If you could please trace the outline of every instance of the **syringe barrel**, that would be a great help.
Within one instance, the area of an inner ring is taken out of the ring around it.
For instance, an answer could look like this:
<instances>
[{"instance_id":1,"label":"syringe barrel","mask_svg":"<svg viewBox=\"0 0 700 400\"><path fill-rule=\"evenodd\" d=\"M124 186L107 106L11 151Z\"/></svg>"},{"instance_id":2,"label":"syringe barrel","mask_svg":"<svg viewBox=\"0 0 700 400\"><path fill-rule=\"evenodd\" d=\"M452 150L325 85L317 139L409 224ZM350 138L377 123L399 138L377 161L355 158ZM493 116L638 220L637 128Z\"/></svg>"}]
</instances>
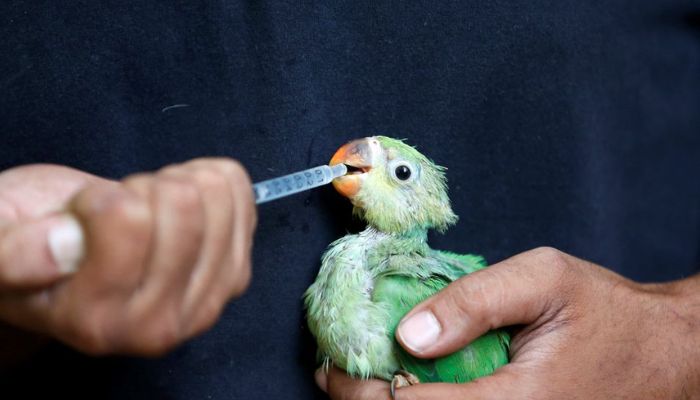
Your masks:
<instances>
[{"instance_id":1,"label":"syringe barrel","mask_svg":"<svg viewBox=\"0 0 700 400\"><path fill-rule=\"evenodd\" d=\"M294 194L303 191L330 183L334 178L346 174L346 169L344 165L341 164L331 167L324 165L301 171L280 177L267 180L257 183L253 185L256 204L259 204Z\"/></svg>"}]
</instances>

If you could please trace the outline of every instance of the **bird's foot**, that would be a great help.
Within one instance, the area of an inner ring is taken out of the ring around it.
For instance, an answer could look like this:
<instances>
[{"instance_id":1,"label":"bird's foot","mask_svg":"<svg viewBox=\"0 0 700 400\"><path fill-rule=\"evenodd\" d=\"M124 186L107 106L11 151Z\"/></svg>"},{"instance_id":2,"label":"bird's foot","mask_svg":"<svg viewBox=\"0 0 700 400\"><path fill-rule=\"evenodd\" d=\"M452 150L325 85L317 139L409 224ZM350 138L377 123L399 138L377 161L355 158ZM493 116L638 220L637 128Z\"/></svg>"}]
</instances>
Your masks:
<instances>
[{"instance_id":1,"label":"bird's foot","mask_svg":"<svg viewBox=\"0 0 700 400\"><path fill-rule=\"evenodd\" d=\"M396 371L392 380L390 388L391 394L391 398L395 400L396 389L403 387L415 385L421 382L416 376L411 373L403 370Z\"/></svg>"}]
</instances>

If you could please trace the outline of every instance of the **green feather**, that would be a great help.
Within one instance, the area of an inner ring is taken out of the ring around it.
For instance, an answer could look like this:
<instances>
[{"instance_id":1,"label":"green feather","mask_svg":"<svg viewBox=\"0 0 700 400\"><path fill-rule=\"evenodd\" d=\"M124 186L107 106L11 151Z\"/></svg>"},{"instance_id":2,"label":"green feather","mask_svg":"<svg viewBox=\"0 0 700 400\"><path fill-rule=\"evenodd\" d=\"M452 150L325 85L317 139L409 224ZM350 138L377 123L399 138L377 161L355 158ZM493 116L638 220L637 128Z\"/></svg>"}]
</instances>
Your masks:
<instances>
[{"instance_id":1,"label":"green feather","mask_svg":"<svg viewBox=\"0 0 700 400\"><path fill-rule=\"evenodd\" d=\"M397 344L394 346L395 354L402 369L410 372L417 376L421 382L466 382L492 373L497 368L507 363L509 337L504 331L496 331L486 334L459 351L439 359L419 359L410 355ZM416 305L440 290L450 283L449 278L439 274L433 275L426 279L414 276L392 274L379 277L374 289L373 300L386 306L389 311L392 337L401 318ZM482 257L470 255L461 255L444 252L436 252L441 261L451 260L455 262L441 265L446 269L451 270L455 264L462 266L462 275L486 267Z\"/></svg>"}]
</instances>

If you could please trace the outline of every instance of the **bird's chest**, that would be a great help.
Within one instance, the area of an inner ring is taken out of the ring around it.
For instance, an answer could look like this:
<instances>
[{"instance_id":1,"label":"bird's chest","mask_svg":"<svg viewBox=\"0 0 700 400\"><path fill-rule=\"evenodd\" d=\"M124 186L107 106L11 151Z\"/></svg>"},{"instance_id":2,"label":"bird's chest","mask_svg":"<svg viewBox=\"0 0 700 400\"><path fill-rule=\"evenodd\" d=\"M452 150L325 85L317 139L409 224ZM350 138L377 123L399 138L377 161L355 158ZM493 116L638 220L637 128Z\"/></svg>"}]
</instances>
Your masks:
<instances>
[{"instance_id":1,"label":"bird's chest","mask_svg":"<svg viewBox=\"0 0 700 400\"><path fill-rule=\"evenodd\" d=\"M386 241L379 241L368 243L364 241L359 241L357 248L348 250L345 256L355 262L345 264L345 271L340 273L340 280L346 283L342 286L355 287L366 298L372 300L377 281L386 275L402 275L421 278L430 269L432 260L420 254L406 250Z\"/></svg>"}]
</instances>

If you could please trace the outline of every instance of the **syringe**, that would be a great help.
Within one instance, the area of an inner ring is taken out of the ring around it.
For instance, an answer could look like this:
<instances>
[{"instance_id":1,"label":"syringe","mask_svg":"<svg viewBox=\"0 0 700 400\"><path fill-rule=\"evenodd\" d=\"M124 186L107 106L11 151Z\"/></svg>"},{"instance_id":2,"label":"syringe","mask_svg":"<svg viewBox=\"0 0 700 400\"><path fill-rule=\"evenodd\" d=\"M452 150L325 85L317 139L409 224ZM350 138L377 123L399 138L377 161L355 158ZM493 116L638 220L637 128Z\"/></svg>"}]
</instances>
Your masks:
<instances>
[{"instance_id":1,"label":"syringe","mask_svg":"<svg viewBox=\"0 0 700 400\"><path fill-rule=\"evenodd\" d=\"M330 183L333 179L347 174L347 167L343 164L337 164L333 166L324 165L312 168L287 175L253 184L256 204L259 204L291 195L303 191Z\"/></svg>"}]
</instances>

